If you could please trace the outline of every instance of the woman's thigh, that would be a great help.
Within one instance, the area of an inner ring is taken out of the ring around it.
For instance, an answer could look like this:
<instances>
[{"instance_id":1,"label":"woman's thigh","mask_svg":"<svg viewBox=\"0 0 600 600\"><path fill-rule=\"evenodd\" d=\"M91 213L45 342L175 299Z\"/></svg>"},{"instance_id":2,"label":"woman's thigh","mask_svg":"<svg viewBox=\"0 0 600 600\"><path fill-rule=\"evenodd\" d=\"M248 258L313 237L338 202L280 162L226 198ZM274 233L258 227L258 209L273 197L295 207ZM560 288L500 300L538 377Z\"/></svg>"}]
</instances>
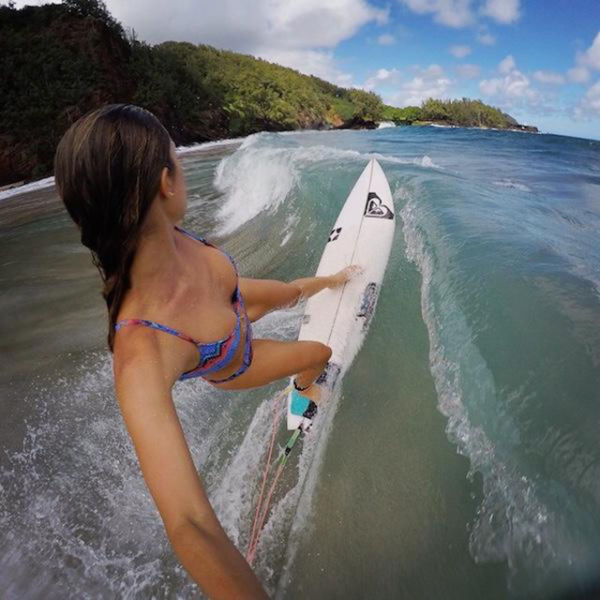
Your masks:
<instances>
[{"instance_id":1,"label":"woman's thigh","mask_svg":"<svg viewBox=\"0 0 600 600\"><path fill-rule=\"evenodd\" d=\"M295 285L275 280L265 280L244 278L240 278L239 286L243 297L246 310L251 321L256 321L270 311L295 304L300 294L300 289Z\"/></svg>"},{"instance_id":2,"label":"woman's thigh","mask_svg":"<svg viewBox=\"0 0 600 600\"><path fill-rule=\"evenodd\" d=\"M331 352L327 346L315 341L281 341L262 339L254 339L252 343L253 347L253 358L250 366L243 374L228 382L213 385L222 389L232 390L259 387L280 379L294 375L303 371L327 362Z\"/></svg>"}]
</instances>

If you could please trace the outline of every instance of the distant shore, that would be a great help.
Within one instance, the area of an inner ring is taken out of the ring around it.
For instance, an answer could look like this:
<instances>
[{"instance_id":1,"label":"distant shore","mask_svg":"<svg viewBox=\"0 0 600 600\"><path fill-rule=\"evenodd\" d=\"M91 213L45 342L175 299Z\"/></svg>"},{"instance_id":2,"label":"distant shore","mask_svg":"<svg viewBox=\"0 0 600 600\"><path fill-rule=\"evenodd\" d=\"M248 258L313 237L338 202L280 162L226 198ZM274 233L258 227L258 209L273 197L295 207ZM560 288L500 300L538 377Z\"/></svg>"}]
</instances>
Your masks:
<instances>
[{"instance_id":1,"label":"distant shore","mask_svg":"<svg viewBox=\"0 0 600 600\"><path fill-rule=\"evenodd\" d=\"M534 126L518 124L509 126L503 128L491 127L483 125L477 126L478 125L467 126L446 121L415 121L410 124L416 126L429 126L445 128L462 128L501 131L514 131L532 133L540 133L537 127Z\"/></svg>"}]
</instances>

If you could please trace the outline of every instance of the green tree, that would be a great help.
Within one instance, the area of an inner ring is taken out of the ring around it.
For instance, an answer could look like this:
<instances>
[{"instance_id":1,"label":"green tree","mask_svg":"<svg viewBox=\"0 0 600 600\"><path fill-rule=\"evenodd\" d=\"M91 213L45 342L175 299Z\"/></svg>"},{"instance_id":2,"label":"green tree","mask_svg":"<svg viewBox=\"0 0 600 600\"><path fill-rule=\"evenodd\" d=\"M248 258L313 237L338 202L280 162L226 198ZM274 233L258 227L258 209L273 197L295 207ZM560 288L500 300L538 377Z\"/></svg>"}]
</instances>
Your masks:
<instances>
[{"instance_id":1,"label":"green tree","mask_svg":"<svg viewBox=\"0 0 600 600\"><path fill-rule=\"evenodd\" d=\"M383 112L383 104L381 98L377 94L357 89L351 89L347 95L348 99L351 101L355 108L353 116L366 121L376 121L381 120Z\"/></svg>"}]
</instances>

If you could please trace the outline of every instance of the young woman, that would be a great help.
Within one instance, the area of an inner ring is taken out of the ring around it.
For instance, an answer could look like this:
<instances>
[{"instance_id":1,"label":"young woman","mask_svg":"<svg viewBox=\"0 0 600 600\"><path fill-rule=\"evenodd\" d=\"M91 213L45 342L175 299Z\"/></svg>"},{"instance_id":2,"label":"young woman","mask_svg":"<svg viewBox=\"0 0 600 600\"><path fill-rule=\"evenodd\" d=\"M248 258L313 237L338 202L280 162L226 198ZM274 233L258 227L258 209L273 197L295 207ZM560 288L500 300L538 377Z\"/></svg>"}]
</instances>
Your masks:
<instances>
[{"instance_id":1,"label":"young woman","mask_svg":"<svg viewBox=\"0 0 600 600\"><path fill-rule=\"evenodd\" d=\"M108 105L85 116L71 126L58 145L55 160L56 186L68 211L80 230L82 243L89 248L102 277L109 318L108 344L113 356L116 395L146 481L163 520L169 540L185 568L210 598L262 598L266 596L257 578L220 526L196 471L172 402L171 389L177 380L200 376L218 388L232 390L260 386L294 374L296 390L316 402L320 394L315 382L332 353L324 343L306 341L288 342L252 338L251 323L275 308L292 305L301 297L308 297L325 288L340 285L352 275L352 268L331 276L299 279L290 283L240 278L231 257L215 247L178 227L186 211L186 190L182 170L168 132L151 113L134 105Z\"/></svg>"}]
</instances>

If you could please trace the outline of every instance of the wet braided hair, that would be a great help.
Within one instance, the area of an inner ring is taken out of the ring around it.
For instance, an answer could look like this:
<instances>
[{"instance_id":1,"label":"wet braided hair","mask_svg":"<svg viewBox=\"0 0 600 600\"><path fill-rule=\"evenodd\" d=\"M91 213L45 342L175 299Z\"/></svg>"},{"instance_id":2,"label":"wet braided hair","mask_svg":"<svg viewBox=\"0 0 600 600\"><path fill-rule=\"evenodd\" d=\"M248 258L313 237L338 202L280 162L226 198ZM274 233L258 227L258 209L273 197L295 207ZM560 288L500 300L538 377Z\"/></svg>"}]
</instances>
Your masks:
<instances>
[{"instance_id":1,"label":"wet braided hair","mask_svg":"<svg viewBox=\"0 0 600 600\"><path fill-rule=\"evenodd\" d=\"M111 104L92 111L75 122L64 135L57 148L55 159L55 178L58 191L71 217L80 230L82 243L91 250L92 260L99 271L103 282L102 295L107 305L109 318L108 345L113 350L116 320L125 294L130 287L130 273L142 224L159 189L162 171L166 167L172 171L174 167L170 154L171 139L167 131L152 113L135 105Z\"/></svg>"}]
</instances>

